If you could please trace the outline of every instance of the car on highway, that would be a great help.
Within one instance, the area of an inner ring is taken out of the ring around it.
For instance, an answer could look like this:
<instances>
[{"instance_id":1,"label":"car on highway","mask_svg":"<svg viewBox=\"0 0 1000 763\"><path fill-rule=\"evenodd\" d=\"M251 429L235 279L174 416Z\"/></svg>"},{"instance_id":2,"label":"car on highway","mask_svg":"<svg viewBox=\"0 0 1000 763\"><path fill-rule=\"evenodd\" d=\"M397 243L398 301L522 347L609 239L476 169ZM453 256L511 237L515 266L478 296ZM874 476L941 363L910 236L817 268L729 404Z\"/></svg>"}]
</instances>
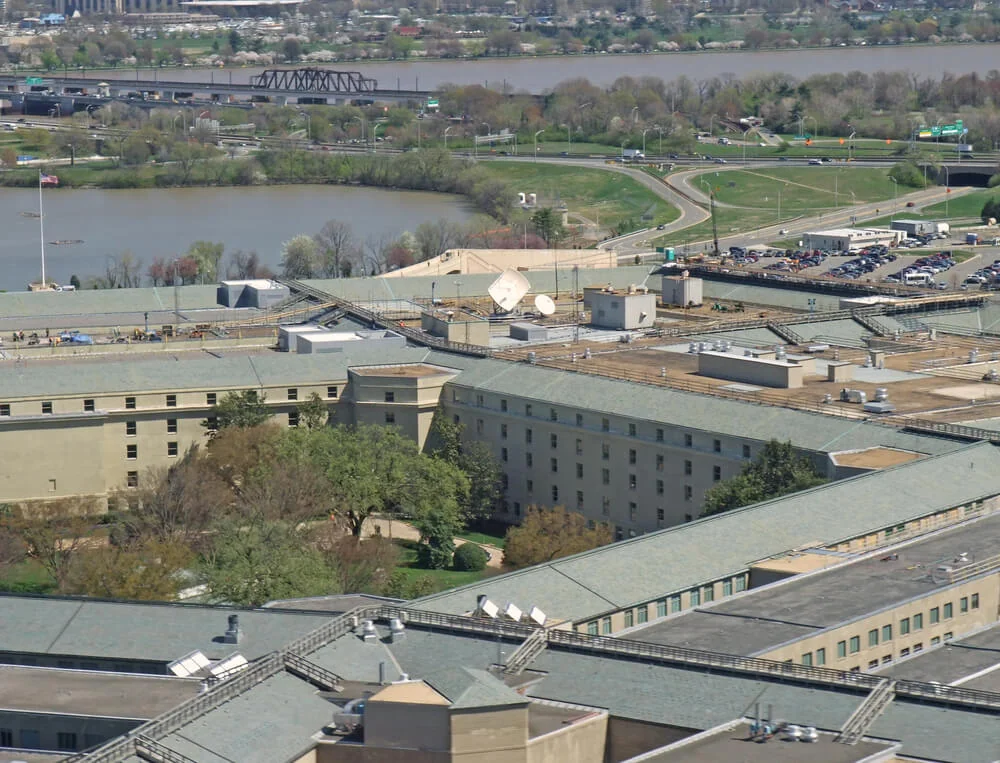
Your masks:
<instances>
[{"instance_id":1,"label":"car on highway","mask_svg":"<svg viewBox=\"0 0 1000 763\"><path fill-rule=\"evenodd\" d=\"M813 159L809 159L808 162L809 165L817 166L821 166L824 162L820 159L815 158Z\"/></svg>"},{"instance_id":2,"label":"car on highway","mask_svg":"<svg viewBox=\"0 0 1000 763\"><path fill-rule=\"evenodd\" d=\"M725 159L720 157L721 158L716 158L714 159L714 163L719 164L726 164L727 162Z\"/></svg>"}]
</instances>

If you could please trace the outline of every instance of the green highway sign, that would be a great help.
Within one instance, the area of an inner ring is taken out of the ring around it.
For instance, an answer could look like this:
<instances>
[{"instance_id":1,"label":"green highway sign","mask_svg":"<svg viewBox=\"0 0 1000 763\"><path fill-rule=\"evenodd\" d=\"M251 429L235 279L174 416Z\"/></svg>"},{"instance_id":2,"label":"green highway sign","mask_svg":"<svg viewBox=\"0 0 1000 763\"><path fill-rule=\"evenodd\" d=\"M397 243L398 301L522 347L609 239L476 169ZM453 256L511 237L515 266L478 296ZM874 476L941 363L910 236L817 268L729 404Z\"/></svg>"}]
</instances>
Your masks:
<instances>
[{"instance_id":1,"label":"green highway sign","mask_svg":"<svg viewBox=\"0 0 1000 763\"><path fill-rule=\"evenodd\" d=\"M43 78L39 77L26 77L26 84L30 86L31 85L39 85L43 84Z\"/></svg>"},{"instance_id":2,"label":"green highway sign","mask_svg":"<svg viewBox=\"0 0 1000 763\"><path fill-rule=\"evenodd\" d=\"M437 108L439 107L439 103L438 99L429 99L426 104L428 108Z\"/></svg>"},{"instance_id":3,"label":"green highway sign","mask_svg":"<svg viewBox=\"0 0 1000 763\"><path fill-rule=\"evenodd\" d=\"M956 137L967 132L964 128L962 120L956 120L955 124L949 124L937 125L929 127L925 126L920 127L918 133L918 138Z\"/></svg>"}]
</instances>

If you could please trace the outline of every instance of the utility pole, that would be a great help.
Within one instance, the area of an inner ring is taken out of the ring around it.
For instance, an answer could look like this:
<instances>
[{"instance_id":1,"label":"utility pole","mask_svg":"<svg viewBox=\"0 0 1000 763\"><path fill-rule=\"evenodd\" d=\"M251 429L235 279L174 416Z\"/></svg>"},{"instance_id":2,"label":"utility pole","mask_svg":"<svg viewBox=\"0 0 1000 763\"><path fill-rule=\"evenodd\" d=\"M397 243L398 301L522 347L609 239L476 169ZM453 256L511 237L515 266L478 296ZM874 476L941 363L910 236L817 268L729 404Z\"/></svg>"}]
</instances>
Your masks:
<instances>
[{"instance_id":1,"label":"utility pole","mask_svg":"<svg viewBox=\"0 0 1000 763\"><path fill-rule=\"evenodd\" d=\"M716 199L714 190L710 192L710 201L713 235L714 255L719 258L720 255L716 210Z\"/></svg>"}]
</instances>

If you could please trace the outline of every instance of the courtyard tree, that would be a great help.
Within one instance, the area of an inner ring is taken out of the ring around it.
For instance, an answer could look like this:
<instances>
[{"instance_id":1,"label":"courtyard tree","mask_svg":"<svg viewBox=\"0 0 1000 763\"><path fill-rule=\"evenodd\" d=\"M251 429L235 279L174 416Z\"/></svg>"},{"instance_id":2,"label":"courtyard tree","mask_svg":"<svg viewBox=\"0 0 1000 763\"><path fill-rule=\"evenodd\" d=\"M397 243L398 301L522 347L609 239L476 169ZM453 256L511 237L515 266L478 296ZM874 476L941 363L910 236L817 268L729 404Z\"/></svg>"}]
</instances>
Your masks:
<instances>
[{"instance_id":1,"label":"courtyard tree","mask_svg":"<svg viewBox=\"0 0 1000 763\"><path fill-rule=\"evenodd\" d=\"M528 507L523 522L507 531L504 544L504 560L507 565L517 568L543 563L562 557L590 550L610 543L613 539L610 529L605 523L593 524L580 514L568 511L562 506L547 508L533 505Z\"/></svg>"}]
</instances>

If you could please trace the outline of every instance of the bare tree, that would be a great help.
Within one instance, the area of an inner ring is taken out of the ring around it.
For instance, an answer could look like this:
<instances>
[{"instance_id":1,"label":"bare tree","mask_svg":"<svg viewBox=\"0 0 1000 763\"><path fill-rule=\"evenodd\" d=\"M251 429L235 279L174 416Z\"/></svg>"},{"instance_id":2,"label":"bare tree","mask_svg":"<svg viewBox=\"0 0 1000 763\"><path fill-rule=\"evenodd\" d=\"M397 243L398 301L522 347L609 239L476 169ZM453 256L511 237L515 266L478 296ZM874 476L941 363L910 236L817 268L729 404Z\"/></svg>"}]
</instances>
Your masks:
<instances>
[{"instance_id":1,"label":"bare tree","mask_svg":"<svg viewBox=\"0 0 1000 763\"><path fill-rule=\"evenodd\" d=\"M344 264L354 257L357 247L351 227L348 223L337 220L329 220L315 237L320 254L320 272L326 277L338 278L344 275Z\"/></svg>"},{"instance_id":2,"label":"bare tree","mask_svg":"<svg viewBox=\"0 0 1000 763\"><path fill-rule=\"evenodd\" d=\"M395 241L391 235L383 231L377 234L371 234L365 239L363 259L363 270L365 274L376 275L385 271L388 266L388 258Z\"/></svg>"},{"instance_id":3,"label":"bare tree","mask_svg":"<svg viewBox=\"0 0 1000 763\"><path fill-rule=\"evenodd\" d=\"M256 251L235 250L230 257L230 261L226 270L227 277L233 279L246 279L271 277L273 273L260 262L260 257Z\"/></svg>"},{"instance_id":4,"label":"bare tree","mask_svg":"<svg viewBox=\"0 0 1000 763\"><path fill-rule=\"evenodd\" d=\"M92 517L99 513L96 504L92 499L81 497L50 502L14 517L4 519L5 528L19 539L30 558L38 562L50 576L58 589L62 590L68 579L77 554L91 542L90 536L93 529Z\"/></svg>"},{"instance_id":5,"label":"bare tree","mask_svg":"<svg viewBox=\"0 0 1000 763\"><path fill-rule=\"evenodd\" d=\"M450 249L461 245L465 236L462 226L451 222L443 218L437 220L424 222L417 227L415 234L419 261L423 261L439 255Z\"/></svg>"}]
</instances>

